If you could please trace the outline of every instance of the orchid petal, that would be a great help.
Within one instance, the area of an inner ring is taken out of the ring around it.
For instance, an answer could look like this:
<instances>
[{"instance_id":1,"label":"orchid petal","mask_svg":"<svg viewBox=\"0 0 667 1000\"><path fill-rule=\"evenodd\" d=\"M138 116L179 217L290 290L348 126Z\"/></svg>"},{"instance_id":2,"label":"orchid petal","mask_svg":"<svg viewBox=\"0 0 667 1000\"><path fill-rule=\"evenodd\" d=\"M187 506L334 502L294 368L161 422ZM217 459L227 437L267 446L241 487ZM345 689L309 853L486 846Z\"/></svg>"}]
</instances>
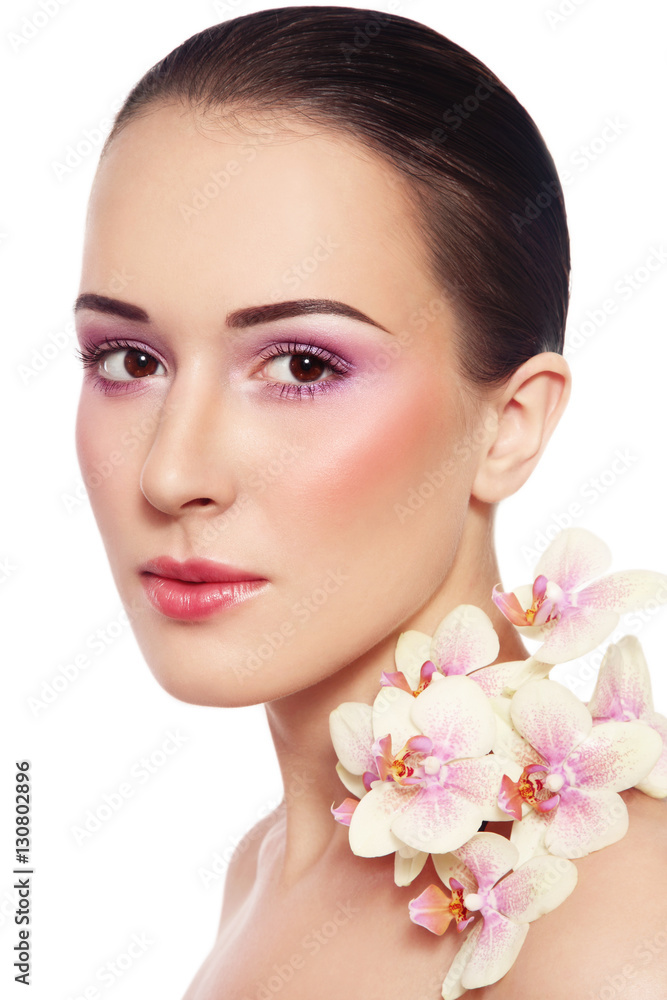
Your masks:
<instances>
[{"instance_id":1,"label":"orchid petal","mask_svg":"<svg viewBox=\"0 0 667 1000\"><path fill-rule=\"evenodd\" d=\"M444 760L466 757L477 757L488 753L494 741L496 724L494 714L488 699L478 685L465 676L441 677L438 683L433 683L413 701L411 718L416 728L433 739L434 751Z\"/></svg>"},{"instance_id":2,"label":"orchid petal","mask_svg":"<svg viewBox=\"0 0 667 1000\"><path fill-rule=\"evenodd\" d=\"M613 573L591 584L577 594L579 605L586 604L618 613L622 613L638 609L648 602L656 601L660 603L667 603L667 576L654 571L630 570Z\"/></svg>"},{"instance_id":3,"label":"orchid petal","mask_svg":"<svg viewBox=\"0 0 667 1000\"><path fill-rule=\"evenodd\" d=\"M477 892L478 884L472 873L458 856L458 853L449 852L444 854L435 853L431 855L434 867L443 884L451 889L450 879L453 878L459 882L467 892Z\"/></svg>"},{"instance_id":4,"label":"orchid petal","mask_svg":"<svg viewBox=\"0 0 667 1000\"><path fill-rule=\"evenodd\" d=\"M405 857L405 847L401 850L397 851L395 855L394 879L396 886L405 886L410 885L415 878L420 874L425 864L428 857L428 853L410 849L411 853Z\"/></svg>"},{"instance_id":5,"label":"orchid petal","mask_svg":"<svg viewBox=\"0 0 667 1000\"><path fill-rule=\"evenodd\" d=\"M416 700L413 695L396 687L389 686L380 688L372 707L372 730L376 739L391 733L391 745L393 753L397 754L402 748L410 737L419 733L419 729L413 722L411 718L411 711Z\"/></svg>"},{"instance_id":6,"label":"orchid petal","mask_svg":"<svg viewBox=\"0 0 667 1000\"><path fill-rule=\"evenodd\" d=\"M564 663L581 656L593 650L612 633L620 618L616 612L591 606L568 607L564 609L560 618L547 623L539 630L544 641L535 654L541 661L556 664Z\"/></svg>"},{"instance_id":7,"label":"orchid petal","mask_svg":"<svg viewBox=\"0 0 667 1000\"><path fill-rule=\"evenodd\" d=\"M436 784L409 787L417 790L408 807L394 813L390 823L393 833L405 843L422 851L441 854L456 849L466 842L478 829L484 817L484 810L479 806L457 792ZM370 796L370 792L361 803L362 805Z\"/></svg>"},{"instance_id":8,"label":"orchid petal","mask_svg":"<svg viewBox=\"0 0 667 1000\"><path fill-rule=\"evenodd\" d=\"M382 671L380 682L381 686L392 686L400 689L411 695L412 695L412 690L405 676L402 671L390 672Z\"/></svg>"},{"instance_id":9,"label":"orchid petal","mask_svg":"<svg viewBox=\"0 0 667 1000\"><path fill-rule=\"evenodd\" d=\"M533 583L532 592L533 603L539 601L545 597L547 589L548 579L545 575L541 574L536 577Z\"/></svg>"},{"instance_id":10,"label":"orchid petal","mask_svg":"<svg viewBox=\"0 0 667 1000\"><path fill-rule=\"evenodd\" d=\"M396 668L404 674L411 688L415 690L419 682L420 669L424 661L428 660L431 641L431 635L415 630L407 630L399 635L394 654Z\"/></svg>"},{"instance_id":11,"label":"orchid petal","mask_svg":"<svg viewBox=\"0 0 667 1000\"><path fill-rule=\"evenodd\" d=\"M523 813L524 801L520 793L518 784L505 774L502 779L498 800L499 806L503 811L517 820L521 820Z\"/></svg>"},{"instance_id":12,"label":"orchid petal","mask_svg":"<svg viewBox=\"0 0 667 1000\"><path fill-rule=\"evenodd\" d=\"M361 777L349 771L339 762L336 766L336 771L345 788L358 798L362 798L366 794L367 790ZM373 778L377 778L376 774Z\"/></svg>"},{"instance_id":13,"label":"orchid petal","mask_svg":"<svg viewBox=\"0 0 667 1000\"><path fill-rule=\"evenodd\" d=\"M602 660L595 688L588 706L593 718L622 721L633 717L639 719L647 712L653 711L653 703L650 676L645 657L640 643L636 636L626 634L617 643L609 645Z\"/></svg>"},{"instance_id":14,"label":"orchid petal","mask_svg":"<svg viewBox=\"0 0 667 1000\"><path fill-rule=\"evenodd\" d=\"M470 958L476 949L483 925L483 921L478 921L472 928L455 956L442 985L442 994L443 1000L457 1000L466 992L468 987L462 985L462 978L465 972Z\"/></svg>"},{"instance_id":15,"label":"orchid petal","mask_svg":"<svg viewBox=\"0 0 667 1000\"><path fill-rule=\"evenodd\" d=\"M331 738L337 755L342 765L350 772L361 775L365 770L374 769L374 762L371 750L373 739L371 721L372 715L371 706L361 702L344 702L330 713L329 720Z\"/></svg>"},{"instance_id":16,"label":"orchid petal","mask_svg":"<svg viewBox=\"0 0 667 1000\"><path fill-rule=\"evenodd\" d=\"M358 799L346 798L339 806L334 808L332 804L331 810L330 810L336 821L342 825L349 826L350 824L351 818L358 804Z\"/></svg>"},{"instance_id":17,"label":"orchid petal","mask_svg":"<svg viewBox=\"0 0 667 1000\"><path fill-rule=\"evenodd\" d=\"M561 801L559 807L551 814L553 821L549 824L545 837L545 845L552 854L567 858L576 859L616 842L624 836L628 828L628 811L623 799L616 792L607 790L593 790L565 787L561 791Z\"/></svg>"},{"instance_id":18,"label":"orchid petal","mask_svg":"<svg viewBox=\"0 0 667 1000\"><path fill-rule=\"evenodd\" d=\"M637 788L654 798L663 798L667 796L667 717L657 713L647 713L642 721L651 726L661 737L663 744L661 755L651 772L643 779L636 784Z\"/></svg>"},{"instance_id":19,"label":"orchid petal","mask_svg":"<svg viewBox=\"0 0 667 1000\"><path fill-rule=\"evenodd\" d=\"M541 756L517 731L512 722L511 713L512 699L504 697L489 699L496 717L496 736L492 749L494 754L499 760L506 774L514 781L518 780L524 767L537 762L545 762Z\"/></svg>"},{"instance_id":20,"label":"orchid petal","mask_svg":"<svg viewBox=\"0 0 667 1000\"><path fill-rule=\"evenodd\" d=\"M575 527L561 531L541 556L535 569L535 576L545 575L549 580L556 580L563 590L569 592L600 575L606 571L612 562L612 554L607 544L587 529Z\"/></svg>"},{"instance_id":21,"label":"orchid petal","mask_svg":"<svg viewBox=\"0 0 667 1000\"><path fill-rule=\"evenodd\" d=\"M663 744L660 735L643 722L631 721L625 722L612 721L596 725L588 738L569 755L565 766L575 774L577 787L588 790L605 789L618 792L631 787L648 775L662 754Z\"/></svg>"},{"instance_id":22,"label":"orchid petal","mask_svg":"<svg viewBox=\"0 0 667 1000\"><path fill-rule=\"evenodd\" d=\"M483 812L483 819L489 821L504 821L508 818L499 806L498 801L503 775L501 764L493 755L489 754L483 757L462 759L448 764L444 781L446 787L479 806Z\"/></svg>"},{"instance_id":23,"label":"orchid petal","mask_svg":"<svg viewBox=\"0 0 667 1000\"><path fill-rule=\"evenodd\" d=\"M491 621L482 609L474 605L462 604L457 607L444 618L436 629L431 644L429 657L443 673L450 675L465 674L475 669L492 663L499 651L499 640Z\"/></svg>"},{"instance_id":24,"label":"orchid petal","mask_svg":"<svg viewBox=\"0 0 667 1000\"><path fill-rule=\"evenodd\" d=\"M494 664L484 667L469 674L470 678L480 685L487 697L500 696L511 696L524 682L545 678L553 668L553 664L542 662L531 656L526 659Z\"/></svg>"},{"instance_id":25,"label":"orchid petal","mask_svg":"<svg viewBox=\"0 0 667 1000\"><path fill-rule=\"evenodd\" d=\"M391 826L397 812L409 806L417 793L416 786L403 787L389 781L377 783L360 801L359 806L355 809L350 825L350 847L354 854L364 857L378 857L394 852L406 843L392 832Z\"/></svg>"},{"instance_id":26,"label":"orchid petal","mask_svg":"<svg viewBox=\"0 0 667 1000\"><path fill-rule=\"evenodd\" d=\"M592 728L592 719L586 706L566 687L552 680L545 679L526 683L514 695L511 702L511 717L513 725L524 738L552 765L561 763L589 734Z\"/></svg>"},{"instance_id":27,"label":"orchid petal","mask_svg":"<svg viewBox=\"0 0 667 1000\"><path fill-rule=\"evenodd\" d=\"M569 860L551 855L544 855L532 859L518 867L495 887L489 895L489 904L518 923L531 922L559 906L570 894L576 886L578 875L576 866Z\"/></svg>"},{"instance_id":28,"label":"orchid petal","mask_svg":"<svg viewBox=\"0 0 667 1000\"><path fill-rule=\"evenodd\" d=\"M461 978L461 984L469 989L473 989L493 984L507 973L516 960L529 930L529 923L518 924L492 909L484 910L483 926L478 940Z\"/></svg>"},{"instance_id":29,"label":"orchid petal","mask_svg":"<svg viewBox=\"0 0 667 1000\"><path fill-rule=\"evenodd\" d=\"M420 895L409 902L409 916L411 921L424 927L436 935L442 935L447 929L453 917L449 907L452 898L447 896L439 886L432 884L427 887Z\"/></svg>"},{"instance_id":30,"label":"orchid petal","mask_svg":"<svg viewBox=\"0 0 667 1000\"><path fill-rule=\"evenodd\" d=\"M530 590L530 596L526 604L522 603L516 593L512 591L503 592L499 589L499 585L495 585L492 592L492 599L504 616L513 624L518 626L526 623L525 608L530 606L532 594L532 587Z\"/></svg>"},{"instance_id":31,"label":"orchid petal","mask_svg":"<svg viewBox=\"0 0 667 1000\"><path fill-rule=\"evenodd\" d=\"M555 813L540 813L530 808L520 821L515 821L512 825L510 840L516 847L519 853L517 867L536 856L540 856L548 853L545 842L547 831L554 818Z\"/></svg>"},{"instance_id":32,"label":"orchid petal","mask_svg":"<svg viewBox=\"0 0 667 1000\"><path fill-rule=\"evenodd\" d=\"M454 852L459 859L464 862L475 878L480 891L492 888L498 880L517 864L519 850L506 838L494 833L486 832L476 833L466 844Z\"/></svg>"}]
</instances>

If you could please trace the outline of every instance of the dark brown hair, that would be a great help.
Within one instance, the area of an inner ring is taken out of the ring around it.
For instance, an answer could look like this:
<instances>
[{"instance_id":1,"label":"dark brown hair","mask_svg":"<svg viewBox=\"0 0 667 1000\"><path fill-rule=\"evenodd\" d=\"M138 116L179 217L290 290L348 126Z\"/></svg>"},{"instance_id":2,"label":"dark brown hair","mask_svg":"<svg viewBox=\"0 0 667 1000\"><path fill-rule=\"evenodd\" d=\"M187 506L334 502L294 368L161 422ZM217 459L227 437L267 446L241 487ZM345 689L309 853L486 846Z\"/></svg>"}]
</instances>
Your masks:
<instances>
[{"instance_id":1,"label":"dark brown hair","mask_svg":"<svg viewBox=\"0 0 667 1000\"><path fill-rule=\"evenodd\" d=\"M476 385L503 383L525 360L542 351L562 352L569 291L569 242L563 195L554 162L531 116L488 67L443 35L414 20L369 9L309 6L287 6L237 17L194 34L150 69L132 90L117 115L102 155L127 122L163 103L178 100L207 113L233 108L290 110L357 140L383 157L411 182L413 212L422 235L427 268L461 323L459 353L463 373Z\"/></svg>"}]
</instances>

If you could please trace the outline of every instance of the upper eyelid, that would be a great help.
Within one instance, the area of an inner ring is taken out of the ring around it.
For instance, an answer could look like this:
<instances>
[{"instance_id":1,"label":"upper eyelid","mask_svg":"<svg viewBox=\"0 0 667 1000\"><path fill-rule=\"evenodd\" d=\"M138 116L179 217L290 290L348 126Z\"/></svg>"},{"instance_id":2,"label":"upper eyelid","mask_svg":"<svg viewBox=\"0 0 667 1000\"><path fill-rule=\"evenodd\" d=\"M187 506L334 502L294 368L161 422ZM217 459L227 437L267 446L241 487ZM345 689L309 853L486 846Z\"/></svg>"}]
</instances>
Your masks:
<instances>
[{"instance_id":1,"label":"upper eyelid","mask_svg":"<svg viewBox=\"0 0 667 1000\"><path fill-rule=\"evenodd\" d=\"M313 353L328 356L346 366L352 367L352 364L337 351L318 343L291 339L287 341L274 341L256 352L258 356L263 357L263 352L274 350L284 355ZM123 350L141 350L165 364L166 363L159 353L144 343L123 337L111 337L106 341L92 343L86 340L82 340L80 353L84 352L99 354L112 353Z\"/></svg>"}]
</instances>

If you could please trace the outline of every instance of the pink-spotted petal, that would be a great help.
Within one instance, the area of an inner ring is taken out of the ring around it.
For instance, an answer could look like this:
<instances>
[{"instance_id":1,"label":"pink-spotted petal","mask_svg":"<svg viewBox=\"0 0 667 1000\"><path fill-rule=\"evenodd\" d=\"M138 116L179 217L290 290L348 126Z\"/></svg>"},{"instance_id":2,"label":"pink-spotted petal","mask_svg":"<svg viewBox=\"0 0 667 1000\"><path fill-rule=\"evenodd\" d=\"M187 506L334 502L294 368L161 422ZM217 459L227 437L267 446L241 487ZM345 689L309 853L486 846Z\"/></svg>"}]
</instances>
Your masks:
<instances>
[{"instance_id":1,"label":"pink-spotted petal","mask_svg":"<svg viewBox=\"0 0 667 1000\"><path fill-rule=\"evenodd\" d=\"M363 798L355 810L350 823L350 847L354 854L364 857L374 857L387 855L400 849L406 843L393 833L391 827L396 815L411 805L417 792L416 786L402 786L390 781L377 783Z\"/></svg>"},{"instance_id":2,"label":"pink-spotted petal","mask_svg":"<svg viewBox=\"0 0 667 1000\"><path fill-rule=\"evenodd\" d=\"M640 718L647 712L653 711L653 704L650 675L644 654L640 643L636 636L626 634L618 642L609 645L602 660L595 688L588 706L590 712L594 719L616 720L621 721Z\"/></svg>"},{"instance_id":3,"label":"pink-spotted petal","mask_svg":"<svg viewBox=\"0 0 667 1000\"><path fill-rule=\"evenodd\" d=\"M443 781L448 788L482 808L484 821L506 821L507 817L499 806L498 801L503 775L503 770L500 762L492 753L483 757L463 759L449 763Z\"/></svg>"},{"instance_id":4,"label":"pink-spotted petal","mask_svg":"<svg viewBox=\"0 0 667 1000\"><path fill-rule=\"evenodd\" d=\"M545 551L539 560L535 570L535 576L544 575L550 580L555 580L564 591L572 591L605 572L611 564L612 558L611 551L604 541L585 528L573 527L561 531Z\"/></svg>"},{"instance_id":5,"label":"pink-spotted petal","mask_svg":"<svg viewBox=\"0 0 667 1000\"><path fill-rule=\"evenodd\" d=\"M517 868L497 885L489 895L489 904L518 923L531 922L559 906L570 894L576 886L578 874L576 866L569 860L551 855L544 855L532 859Z\"/></svg>"},{"instance_id":6,"label":"pink-spotted petal","mask_svg":"<svg viewBox=\"0 0 667 1000\"><path fill-rule=\"evenodd\" d=\"M463 845L479 828L485 815L481 807L453 791L433 783L433 785L409 787L417 790L408 807L394 814L391 820L391 829L399 839L410 846L429 853L447 853ZM370 796L366 796L362 803Z\"/></svg>"},{"instance_id":7,"label":"pink-spotted petal","mask_svg":"<svg viewBox=\"0 0 667 1000\"><path fill-rule=\"evenodd\" d=\"M410 885L415 878L420 874L428 858L427 853L407 848L403 848L395 853L394 880L397 886L405 886ZM407 850L411 853L406 854Z\"/></svg>"},{"instance_id":8,"label":"pink-spotted petal","mask_svg":"<svg viewBox=\"0 0 667 1000\"><path fill-rule=\"evenodd\" d=\"M559 807L552 812L553 820L549 825L545 837L545 845L552 854L571 859L579 858L616 842L624 836L628 828L628 811L623 799L616 792L604 790L598 791L568 787L562 789Z\"/></svg>"},{"instance_id":9,"label":"pink-spotted petal","mask_svg":"<svg viewBox=\"0 0 667 1000\"><path fill-rule=\"evenodd\" d=\"M434 853L431 856L436 872L443 883L450 891L453 887L449 879L454 880L463 886L466 892L477 892L478 884L472 873L458 856L458 853L449 852L445 854Z\"/></svg>"},{"instance_id":10,"label":"pink-spotted petal","mask_svg":"<svg viewBox=\"0 0 667 1000\"><path fill-rule=\"evenodd\" d=\"M409 902L409 917L412 922L424 927L436 935L442 935L447 929L452 919L452 914L449 908L449 904L451 900L439 886L432 884L427 887L420 895Z\"/></svg>"},{"instance_id":11,"label":"pink-spotted petal","mask_svg":"<svg viewBox=\"0 0 667 1000\"><path fill-rule=\"evenodd\" d=\"M371 721L372 715L371 706L361 702L344 702L330 713L329 720L331 738L337 755L342 765L350 772L360 775L366 770L373 767L374 763L371 751L373 737Z\"/></svg>"},{"instance_id":12,"label":"pink-spotted petal","mask_svg":"<svg viewBox=\"0 0 667 1000\"><path fill-rule=\"evenodd\" d=\"M472 927L455 956L442 985L442 997L446 1000L456 1000L467 992L467 986L462 986L462 979L468 963L476 948L484 923L479 919Z\"/></svg>"},{"instance_id":13,"label":"pink-spotted petal","mask_svg":"<svg viewBox=\"0 0 667 1000\"><path fill-rule=\"evenodd\" d=\"M496 737L492 748L494 755L498 758L505 773L514 781L518 780L524 767L529 766L537 762L544 763L544 759L517 731L514 727L511 716L512 699L505 697L495 697L490 700L496 719Z\"/></svg>"},{"instance_id":14,"label":"pink-spotted petal","mask_svg":"<svg viewBox=\"0 0 667 1000\"><path fill-rule=\"evenodd\" d=\"M431 644L429 657L443 673L448 675L467 674L473 670L490 664L498 655L499 647L499 640L491 621L482 609L473 605L464 604L458 606L443 619L436 629Z\"/></svg>"},{"instance_id":15,"label":"pink-spotted petal","mask_svg":"<svg viewBox=\"0 0 667 1000\"><path fill-rule=\"evenodd\" d=\"M619 613L635 610L650 602L667 603L667 576L654 571L630 570L613 573L589 585L577 595L579 605L587 604Z\"/></svg>"},{"instance_id":16,"label":"pink-spotted petal","mask_svg":"<svg viewBox=\"0 0 667 1000\"><path fill-rule=\"evenodd\" d=\"M548 679L526 682L514 695L511 702L511 720L517 731L552 765L561 763L591 732L592 720L589 711L579 698L560 683Z\"/></svg>"},{"instance_id":17,"label":"pink-spotted petal","mask_svg":"<svg viewBox=\"0 0 667 1000\"><path fill-rule=\"evenodd\" d=\"M434 746L433 753L445 760L467 757L477 757L488 753L494 741L496 724L494 715L489 701L479 686L465 676L438 677L438 682L433 681L419 697L413 700L411 718L415 728L431 738Z\"/></svg>"},{"instance_id":18,"label":"pink-spotted petal","mask_svg":"<svg viewBox=\"0 0 667 1000\"><path fill-rule=\"evenodd\" d=\"M465 844L453 853L464 863L474 876L480 890L487 890L493 887L497 881L517 864L518 856L518 849L507 839L497 834L488 832L481 832L476 834Z\"/></svg>"},{"instance_id":19,"label":"pink-spotted petal","mask_svg":"<svg viewBox=\"0 0 667 1000\"><path fill-rule=\"evenodd\" d=\"M648 713L642 721L649 725L660 735L663 745L660 757L651 772L643 779L637 783L636 787L650 796L656 798L663 798L667 796L667 718L659 713Z\"/></svg>"},{"instance_id":20,"label":"pink-spotted petal","mask_svg":"<svg viewBox=\"0 0 667 1000\"><path fill-rule=\"evenodd\" d=\"M542 627L540 636L544 641L535 654L541 661L553 664L560 664L584 655L597 647L614 630L620 618L616 612L589 606L565 607L560 619L548 623Z\"/></svg>"},{"instance_id":21,"label":"pink-spotted petal","mask_svg":"<svg viewBox=\"0 0 667 1000\"><path fill-rule=\"evenodd\" d=\"M649 726L642 722L633 721L625 722L612 721L596 725L587 739L571 753L566 762L566 768L576 776L575 784L582 789L593 790L605 789L618 792L633 786L649 774L661 755L663 746L661 737Z\"/></svg>"},{"instance_id":22,"label":"pink-spotted petal","mask_svg":"<svg viewBox=\"0 0 667 1000\"><path fill-rule=\"evenodd\" d=\"M528 923L518 924L492 909L484 910L484 919L481 932L461 978L461 984L469 990L493 984L503 977L509 970L516 960L526 937L529 927Z\"/></svg>"},{"instance_id":23,"label":"pink-spotted petal","mask_svg":"<svg viewBox=\"0 0 667 1000\"><path fill-rule=\"evenodd\" d=\"M415 690L419 682L420 669L423 663L428 660L431 641L431 636L417 630L407 630L399 635L394 654L396 669L404 674L412 690Z\"/></svg>"},{"instance_id":24,"label":"pink-spotted petal","mask_svg":"<svg viewBox=\"0 0 667 1000\"><path fill-rule=\"evenodd\" d=\"M526 659L494 664L472 672L468 676L480 685L487 697L502 696L511 697L522 684L530 680L544 679L553 668L553 664L542 662L531 656Z\"/></svg>"},{"instance_id":25,"label":"pink-spotted petal","mask_svg":"<svg viewBox=\"0 0 667 1000\"><path fill-rule=\"evenodd\" d=\"M375 738L380 738L390 733L392 753L396 754L400 751L410 737L419 733L419 729L412 720L411 713L416 700L412 694L393 686L380 688L372 707L372 728Z\"/></svg>"}]
</instances>

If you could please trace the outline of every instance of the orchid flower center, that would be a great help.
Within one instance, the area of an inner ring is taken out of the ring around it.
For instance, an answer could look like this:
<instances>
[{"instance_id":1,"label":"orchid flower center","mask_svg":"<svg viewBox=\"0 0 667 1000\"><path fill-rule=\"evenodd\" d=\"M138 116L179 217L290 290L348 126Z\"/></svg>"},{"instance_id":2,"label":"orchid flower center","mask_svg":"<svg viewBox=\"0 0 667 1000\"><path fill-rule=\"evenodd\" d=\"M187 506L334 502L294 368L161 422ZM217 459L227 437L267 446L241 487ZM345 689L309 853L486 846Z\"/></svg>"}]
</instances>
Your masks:
<instances>
[{"instance_id":1,"label":"orchid flower center","mask_svg":"<svg viewBox=\"0 0 667 1000\"><path fill-rule=\"evenodd\" d=\"M536 763L525 767L517 783L517 790L522 799L535 809L539 811L548 811L557 805L560 797L556 794L563 787L564 779L560 774L549 774L545 765Z\"/></svg>"},{"instance_id":2,"label":"orchid flower center","mask_svg":"<svg viewBox=\"0 0 667 1000\"><path fill-rule=\"evenodd\" d=\"M561 587L554 581L549 581L546 576L540 575L534 580L532 593L533 601L531 605L525 612L526 623L530 626L535 624L542 625L547 622L557 620L561 617L562 605L565 595Z\"/></svg>"},{"instance_id":3,"label":"orchid flower center","mask_svg":"<svg viewBox=\"0 0 667 1000\"><path fill-rule=\"evenodd\" d=\"M462 931L474 918L466 905L468 899L474 900L475 895L469 893L464 903L464 898L465 890L463 885L456 879L452 877L449 881L452 897L448 907L451 914L457 925L457 931Z\"/></svg>"},{"instance_id":4,"label":"orchid flower center","mask_svg":"<svg viewBox=\"0 0 667 1000\"><path fill-rule=\"evenodd\" d=\"M422 735L417 735L408 739L398 754L394 755L391 751L391 739L389 735L379 742L383 752L381 757L376 757L380 777L386 781L393 781L402 785L413 785L423 780L425 773L423 765L425 759L431 760L432 742L429 738Z\"/></svg>"},{"instance_id":5,"label":"orchid flower center","mask_svg":"<svg viewBox=\"0 0 667 1000\"><path fill-rule=\"evenodd\" d=\"M417 686L412 692L414 697L416 697L428 687L437 668L432 660L427 660L422 665L420 672L420 678Z\"/></svg>"}]
</instances>

